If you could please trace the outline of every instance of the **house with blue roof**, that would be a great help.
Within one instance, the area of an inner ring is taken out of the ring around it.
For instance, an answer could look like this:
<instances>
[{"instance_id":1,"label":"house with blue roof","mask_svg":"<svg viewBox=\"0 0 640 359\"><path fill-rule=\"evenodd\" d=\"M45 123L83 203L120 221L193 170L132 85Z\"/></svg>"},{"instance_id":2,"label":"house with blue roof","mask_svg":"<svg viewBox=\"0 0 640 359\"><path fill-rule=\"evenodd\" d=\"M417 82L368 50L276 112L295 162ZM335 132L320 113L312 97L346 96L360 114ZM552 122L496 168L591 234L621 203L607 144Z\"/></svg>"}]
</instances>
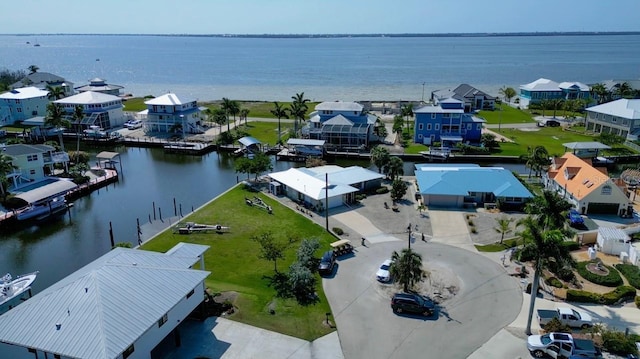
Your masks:
<instances>
[{"instance_id":1,"label":"house with blue roof","mask_svg":"<svg viewBox=\"0 0 640 359\"><path fill-rule=\"evenodd\" d=\"M443 147L454 147L459 143L472 143L476 144L480 142L482 126L485 120L470 113L465 113L465 102L453 98L449 98L439 101L437 105L430 105L414 110L415 118L414 142L427 145L432 145L439 141Z\"/></svg>"},{"instance_id":2,"label":"house with blue roof","mask_svg":"<svg viewBox=\"0 0 640 359\"><path fill-rule=\"evenodd\" d=\"M481 167L476 164L416 164L415 176L423 204L428 206L449 207L463 207L469 205L483 205L487 203L500 203L503 208L520 209L530 199L534 197L520 181L510 171L500 167Z\"/></svg>"},{"instance_id":3,"label":"house with blue roof","mask_svg":"<svg viewBox=\"0 0 640 359\"><path fill-rule=\"evenodd\" d=\"M303 135L309 139L324 140L328 146L345 148L346 147L367 147L371 141L379 140L378 136L374 134L374 128L377 120L376 116L366 112L361 104L354 102L348 102L337 101L333 102L323 102L315 106L315 111L310 114L310 118L308 123L302 130Z\"/></svg>"}]
</instances>

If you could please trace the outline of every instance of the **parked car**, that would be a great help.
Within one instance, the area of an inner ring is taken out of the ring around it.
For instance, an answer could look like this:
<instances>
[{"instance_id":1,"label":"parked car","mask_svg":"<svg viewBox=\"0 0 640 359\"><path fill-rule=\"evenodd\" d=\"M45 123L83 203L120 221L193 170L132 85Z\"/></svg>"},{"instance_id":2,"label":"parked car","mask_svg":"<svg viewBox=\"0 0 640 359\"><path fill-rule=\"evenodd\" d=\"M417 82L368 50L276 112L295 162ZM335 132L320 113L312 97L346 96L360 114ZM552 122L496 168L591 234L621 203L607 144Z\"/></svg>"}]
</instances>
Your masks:
<instances>
[{"instance_id":1,"label":"parked car","mask_svg":"<svg viewBox=\"0 0 640 359\"><path fill-rule=\"evenodd\" d=\"M133 120L125 123L124 125L127 129L132 130L142 128L143 123L142 122L141 120Z\"/></svg>"},{"instance_id":2,"label":"parked car","mask_svg":"<svg viewBox=\"0 0 640 359\"><path fill-rule=\"evenodd\" d=\"M569 220L571 226L580 226L584 225L584 220L580 214L579 212L574 209L572 209L568 212L567 216Z\"/></svg>"},{"instance_id":3,"label":"parked car","mask_svg":"<svg viewBox=\"0 0 640 359\"><path fill-rule=\"evenodd\" d=\"M335 265L335 255L333 251L328 251L323 254L323 255L318 266L318 272L322 275L331 274Z\"/></svg>"},{"instance_id":4,"label":"parked car","mask_svg":"<svg viewBox=\"0 0 640 359\"><path fill-rule=\"evenodd\" d=\"M582 339L574 339L571 334L553 332L543 335L532 335L527 338L527 348L532 355L537 358L551 357L552 358L568 358L574 356L589 358L602 358L600 350L596 348L592 340Z\"/></svg>"},{"instance_id":5,"label":"parked car","mask_svg":"<svg viewBox=\"0 0 640 359\"><path fill-rule=\"evenodd\" d=\"M553 319L556 318L562 322L572 327L585 329L593 326L592 317L588 313L567 307L560 307L555 310L537 310L537 317L541 326L545 325Z\"/></svg>"},{"instance_id":6,"label":"parked car","mask_svg":"<svg viewBox=\"0 0 640 359\"><path fill-rule=\"evenodd\" d=\"M381 282L388 282L391 278L390 274L389 269L392 263L392 259L387 259L382 263L380 267L376 273L376 279Z\"/></svg>"},{"instance_id":7,"label":"parked car","mask_svg":"<svg viewBox=\"0 0 640 359\"><path fill-rule=\"evenodd\" d=\"M435 303L428 298L414 293L395 293L391 301L391 307L395 313L405 313L403 312L421 314L425 316L431 316L435 311Z\"/></svg>"}]
</instances>

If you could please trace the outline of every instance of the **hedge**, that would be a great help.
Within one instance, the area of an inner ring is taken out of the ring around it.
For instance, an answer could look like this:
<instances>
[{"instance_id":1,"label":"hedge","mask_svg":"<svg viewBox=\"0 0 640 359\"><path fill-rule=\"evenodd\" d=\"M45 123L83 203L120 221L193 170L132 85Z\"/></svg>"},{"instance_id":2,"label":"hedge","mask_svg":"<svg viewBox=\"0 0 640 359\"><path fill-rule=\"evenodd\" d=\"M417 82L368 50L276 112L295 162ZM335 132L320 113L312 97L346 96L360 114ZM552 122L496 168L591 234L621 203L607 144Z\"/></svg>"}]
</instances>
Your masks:
<instances>
[{"instance_id":1,"label":"hedge","mask_svg":"<svg viewBox=\"0 0 640 359\"><path fill-rule=\"evenodd\" d=\"M610 292L603 294L594 293L586 291L569 289L567 292L567 301L574 302L591 303L595 303L611 305L616 303L623 299L633 299L636 295L636 289L630 286L620 286Z\"/></svg>"},{"instance_id":2,"label":"hedge","mask_svg":"<svg viewBox=\"0 0 640 359\"><path fill-rule=\"evenodd\" d=\"M593 263L590 261L577 262L576 268L578 272L582 277L591 282L597 284L609 287L616 287L622 285L623 281L620 275L615 268L607 265L601 264L604 267L608 269L609 273L608 275L604 276L592 273L586 268L588 264Z\"/></svg>"},{"instance_id":3,"label":"hedge","mask_svg":"<svg viewBox=\"0 0 640 359\"><path fill-rule=\"evenodd\" d=\"M554 277L550 277L545 279L545 283L551 286L558 288L562 288L563 286L563 284L558 278Z\"/></svg>"},{"instance_id":4,"label":"hedge","mask_svg":"<svg viewBox=\"0 0 640 359\"><path fill-rule=\"evenodd\" d=\"M638 289L640 289L640 268L634 265L628 264L616 264L615 267L624 277L628 280L629 284Z\"/></svg>"}]
</instances>

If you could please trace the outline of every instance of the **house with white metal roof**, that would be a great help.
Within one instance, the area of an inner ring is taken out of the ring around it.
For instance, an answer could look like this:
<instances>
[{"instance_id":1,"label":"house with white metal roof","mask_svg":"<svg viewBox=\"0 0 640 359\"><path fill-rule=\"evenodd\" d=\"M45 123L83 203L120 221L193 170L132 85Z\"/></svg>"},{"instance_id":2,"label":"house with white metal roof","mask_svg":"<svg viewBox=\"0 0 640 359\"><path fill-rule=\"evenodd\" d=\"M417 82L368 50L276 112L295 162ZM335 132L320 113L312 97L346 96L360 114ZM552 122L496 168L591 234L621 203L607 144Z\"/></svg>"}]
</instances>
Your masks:
<instances>
[{"instance_id":1,"label":"house with white metal roof","mask_svg":"<svg viewBox=\"0 0 640 359\"><path fill-rule=\"evenodd\" d=\"M590 100L590 89L588 85L580 82L565 82L559 83L545 78L541 78L528 84L520 85L519 103L521 107L528 108L530 104L540 103L541 101L558 99L567 100L574 100L579 99Z\"/></svg>"},{"instance_id":2,"label":"house with white metal roof","mask_svg":"<svg viewBox=\"0 0 640 359\"><path fill-rule=\"evenodd\" d=\"M47 86L55 88L62 88L64 96L69 96L73 94L73 83L64 79L65 78L46 72L38 72L31 73L29 74L19 81L15 83L10 86L11 89L15 89L30 86L34 86L41 89L45 90Z\"/></svg>"},{"instance_id":3,"label":"house with white metal roof","mask_svg":"<svg viewBox=\"0 0 640 359\"><path fill-rule=\"evenodd\" d=\"M50 92L32 86L14 89L4 93L0 94L0 126L8 125L34 117L46 115L46 108L49 101L48 96Z\"/></svg>"},{"instance_id":4,"label":"house with white metal roof","mask_svg":"<svg viewBox=\"0 0 640 359\"><path fill-rule=\"evenodd\" d=\"M201 110L198 106L196 100L182 97L172 93L170 93L145 101L147 109L138 113L144 124L145 128L150 131L163 132L178 131L182 133L202 133L203 131L200 125L200 114Z\"/></svg>"},{"instance_id":5,"label":"house with white metal roof","mask_svg":"<svg viewBox=\"0 0 640 359\"><path fill-rule=\"evenodd\" d=\"M87 91L68 97L53 102L60 105L65 112L68 119L71 120L76 106L80 106L83 108L84 118L78 123L73 124L78 125L85 129L90 128L90 126L97 126L102 129L109 129L123 125L125 121L123 110L122 98L99 92Z\"/></svg>"},{"instance_id":6,"label":"house with white metal roof","mask_svg":"<svg viewBox=\"0 0 640 359\"><path fill-rule=\"evenodd\" d=\"M310 115L309 123L302 130L303 135L315 140L324 140L327 145L340 148L368 146L370 141L377 140L377 136L373 132L374 126L377 120L376 116L367 113L362 105L355 102L348 102L337 101L333 102L323 102L315 106L315 110Z\"/></svg>"},{"instance_id":7,"label":"house with white metal roof","mask_svg":"<svg viewBox=\"0 0 640 359\"><path fill-rule=\"evenodd\" d=\"M640 99L619 99L617 100L586 108L586 130L596 133L611 133L625 138L634 141L638 139L640 135Z\"/></svg>"},{"instance_id":8,"label":"house with white metal roof","mask_svg":"<svg viewBox=\"0 0 640 359\"><path fill-rule=\"evenodd\" d=\"M203 269L202 256L209 246L182 243L178 249L164 253L122 248L116 248L0 316L0 353L7 358L72 358L103 359L150 358L152 350L166 337L174 334L175 329L204 299L204 281L209 272L189 268L198 262Z\"/></svg>"},{"instance_id":9,"label":"house with white metal roof","mask_svg":"<svg viewBox=\"0 0 640 359\"><path fill-rule=\"evenodd\" d=\"M298 201L318 210L324 209L327 204L329 209L352 203L355 199L355 194L362 190L379 187L384 176L375 172L356 166L345 168L338 166L322 166L310 168L292 168L288 170L269 174L272 180L271 189L272 193L285 195L293 200Z\"/></svg>"},{"instance_id":10,"label":"house with white metal roof","mask_svg":"<svg viewBox=\"0 0 640 359\"><path fill-rule=\"evenodd\" d=\"M466 205L481 205L485 203L493 203L500 202L503 206L516 209L520 208L533 196L527 189L510 171L500 167L481 167L476 164L416 164L415 176L423 203L428 206L451 207L462 207Z\"/></svg>"},{"instance_id":11,"label":"house with white metal roof","mask_svg":"<svg viewBox=\"0 0 640 359\"><path fill-rule=\"evenodd\" d=\"M29 183L39 181L53 173L55 164L63 164L69 161L69 157L67 153L63 152L56 152L55 147L42 144L13 144L2 147L2 153L11 157L11 162L17 169L6 175L13 185L11 188L19 187L22 183Z\"/></svg>"},{"instance_id":12,"label":"house with white metal roof","mask_svg":"<svg viewBox=\"0 0 640 359\"><path fill-rule=\"evenodd\" d=\"M78 87L76 87L75 90L80 93L89 91L102 93L115 96L120 96L121 94L120 90L124 88L123 86L105 83L107 82L103 79L99 78L96 78L89 80L89 84Z\"/></svg>"}]
</instances>

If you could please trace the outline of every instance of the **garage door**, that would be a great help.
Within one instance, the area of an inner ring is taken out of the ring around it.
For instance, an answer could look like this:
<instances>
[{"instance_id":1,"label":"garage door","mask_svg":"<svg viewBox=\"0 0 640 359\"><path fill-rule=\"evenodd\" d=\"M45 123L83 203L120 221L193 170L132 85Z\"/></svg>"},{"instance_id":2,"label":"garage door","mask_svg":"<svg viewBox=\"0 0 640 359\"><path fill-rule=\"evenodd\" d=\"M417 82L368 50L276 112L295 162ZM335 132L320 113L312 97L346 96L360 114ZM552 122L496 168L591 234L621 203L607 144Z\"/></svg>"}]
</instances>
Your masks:
<instances>
[{"instance_id":1,"label":"garage door","mask_svg":"<svg viewBox=\"0 0 640 359\"><path fill-rule=\"evenodd\" d=\"M618 213L619 204L615 203L589 203L587 211L587 213L592 214L612 214L617 215Z\"/></svg>"},{"instance_id":2,"label":"garage door","mask_svg":"<svg viewBox=\"0 0 640 359\"><path fill-rule=\"evenodd\" d=\"M427 201L426 201L428 206L439 207L458 207L458 196L433 195L429 195Z\"/></svg>"}]
</instances>

